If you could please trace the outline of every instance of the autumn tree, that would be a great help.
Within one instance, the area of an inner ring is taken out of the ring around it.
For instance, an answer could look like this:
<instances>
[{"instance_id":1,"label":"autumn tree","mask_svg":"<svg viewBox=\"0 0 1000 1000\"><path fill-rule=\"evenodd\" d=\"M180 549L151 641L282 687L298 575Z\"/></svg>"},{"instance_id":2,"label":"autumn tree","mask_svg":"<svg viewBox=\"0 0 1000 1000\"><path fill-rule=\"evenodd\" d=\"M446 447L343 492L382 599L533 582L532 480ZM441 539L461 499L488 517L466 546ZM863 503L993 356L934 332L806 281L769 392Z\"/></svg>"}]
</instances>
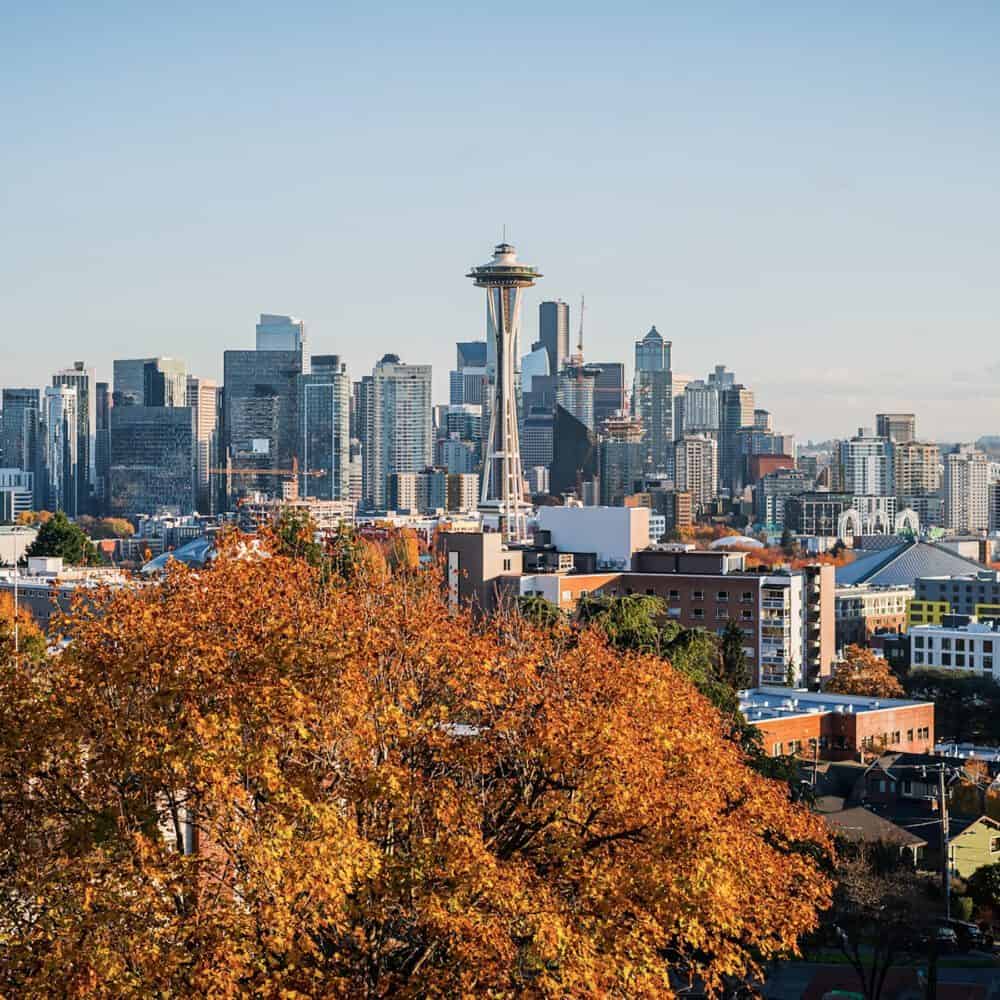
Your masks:
<instances>
[{"instance_id":1,"label":"autumn tree","mask_svg":"<svg viewBox=\"0 0 1000 1000\"><path fill-rule=\"evenodd\" d=\"M37 536L25 553L29 557L38 556L61 557L68 565L92 565L99 562L99 557L92 542L78 525L70 521L63 511L57 511L52 517L41 523Z\"/></svg>"},{"instance_id":2,"label":"autumn tree","mask_svg":"<svg viewBox=\"0 0 1000 1000\"><path fill-rule=\"evenodd\" d=\"M321 570L303 559L222 542L208 570L173 564L161 583L100 594L62 625L70 644L41 671L3 668L0 724L0 996L63 997L670 997L677 979L695 977L715 993L727 979L756 976L761 962L792 953L831 893L822 868L828 845L821 822L789 801L785 788L750 771L715 707L661 659L613 647L593 628L568 645L521 616L493 627L448 607L433 572L387 574L384 562L322 585Z\"/></svg>"},{"instance_id":3,"label":"autumn tree","mask_svg":"<svg viewBox=\"0 0 1000 1000\"><path fill-rule=\"evenodd\" d=\"M23 604L19 604L16 615L13 598L10 593L4 592L0 594L0 663L12 662L16 649L18 663L38 663L44 658L46 647L45 636L30 612ZM17 625L15 637L15 620Z\"/></svg>"},{"instance_id":4,"label":"autumn tree","mask_svg":"<svg viewBox=\"0 0 1000 1000\"><path fill-rule=\"evenodd\" d=\"M832 678L825 685L825 690L834 693L877 698L900 698L904 696L904 689L886 661L869 649L850 644L845 651L843 661L836 665Z\"/></svg>"}]
</instances>

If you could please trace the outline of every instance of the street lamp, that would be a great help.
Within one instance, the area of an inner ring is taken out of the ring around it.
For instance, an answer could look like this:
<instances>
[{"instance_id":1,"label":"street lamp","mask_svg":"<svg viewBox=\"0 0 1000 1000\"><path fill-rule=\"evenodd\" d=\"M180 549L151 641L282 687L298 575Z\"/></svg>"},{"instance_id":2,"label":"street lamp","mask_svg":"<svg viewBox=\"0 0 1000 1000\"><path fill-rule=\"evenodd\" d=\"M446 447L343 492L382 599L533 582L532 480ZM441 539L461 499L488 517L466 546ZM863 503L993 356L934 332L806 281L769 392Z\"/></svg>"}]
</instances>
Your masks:
<instances>
[{"instance_id":1,"label":"street lamp","mask_svg":"<svg viewBox=\"0 0 1000 1000\"><path fill-rule=\"evenodd\" d=\"M12 529L14 537L14 561L13 584L14 622L14 649L15 663L19 652L19 595L18 588L20 555L18 549L17 540L19 536L30 530L26 527L14 525Z\"/></svg>"}]
</instances>

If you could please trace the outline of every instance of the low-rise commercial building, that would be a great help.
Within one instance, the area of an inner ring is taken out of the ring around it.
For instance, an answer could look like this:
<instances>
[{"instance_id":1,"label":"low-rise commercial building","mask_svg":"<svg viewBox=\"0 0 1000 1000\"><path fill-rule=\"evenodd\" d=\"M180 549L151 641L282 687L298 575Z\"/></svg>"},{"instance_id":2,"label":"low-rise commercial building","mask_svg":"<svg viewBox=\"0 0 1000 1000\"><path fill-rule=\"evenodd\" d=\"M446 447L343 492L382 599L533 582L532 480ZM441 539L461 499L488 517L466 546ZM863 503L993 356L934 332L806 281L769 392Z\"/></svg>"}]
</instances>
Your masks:
<instances>
[{"instance_id":1,"label":"low-rise commercial building","mask_svg":"<svg viewBox=\"0 0 1000 1000\"><path fill-rule=\"evenodd\" d=\"M900 632L906 629L909 602L914 597L914 588L904 586L874 586L861 584L852 586L838 586L835 591L836 644L838 649L850 644L867 646L875 633L889 631Z\"/></svg>"},{"instance_id":2,"label":"low-rise commercial building","mask_svg":"<svg viewBox=\"0 0 1000 1000\"><path fill-rule=\"evenodd\" d=\"M740 708L745 718L761 731L765 751L772 756L791 754L834 760L859 759L862 754L888 749L898 752L927 753L934 745L934 703L900 699L877 699L837 694L816 694L776 687L762 686L740 694Z\"/></svg>"},{"instance_id":3,"label":"low-rise commercial building","mask_svg":"<svg viewBox=\"0 0 1000 1000\"><path fill-rule=\"evenodd\" d=\"M966 672L995 680L995 659L1000 647L1000 618L978 620L975 616L945 615L940 624L915 626L909 629L911 670L928 669L946 671Z\"/></svg>"},{"instance_id":4,"label":"low-rise commercial building","mask_svg":"<svg viewBox=\"0 0 1000 1000\"><path fill-rule=\"evenodd\" d=\"M944 616L955 614L981 618L1000 617L1000 571L983 569L960 575L924 576L915 580L914 599L911 604L908 622L912 625L940 624ZM969 567L974 567L975 563L969 562Z\"/></svg>"}]
</instances>

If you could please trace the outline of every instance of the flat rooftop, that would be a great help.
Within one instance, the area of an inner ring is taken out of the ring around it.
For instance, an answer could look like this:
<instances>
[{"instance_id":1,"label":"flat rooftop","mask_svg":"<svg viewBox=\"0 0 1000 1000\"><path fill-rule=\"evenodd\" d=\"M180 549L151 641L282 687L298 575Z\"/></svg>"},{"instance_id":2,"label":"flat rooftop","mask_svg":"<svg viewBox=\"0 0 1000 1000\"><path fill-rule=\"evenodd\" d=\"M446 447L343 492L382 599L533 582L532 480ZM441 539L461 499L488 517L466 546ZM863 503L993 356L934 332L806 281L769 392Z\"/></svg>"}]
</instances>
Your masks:
<instances>
[{"instance_id":1,"label":"flat rooftop","mask_svg":"<svg viewBox=\"0 0 1000 1000\"><path fill-rule=\"evenodd\" d=\"M851 695L815 693L780 687L764 686L739 692L740 710L748 722L755 723L804 716L833 713L840 714L859 714L931 703L905 699L878 699Z\"/></svg>"}]
</instances>

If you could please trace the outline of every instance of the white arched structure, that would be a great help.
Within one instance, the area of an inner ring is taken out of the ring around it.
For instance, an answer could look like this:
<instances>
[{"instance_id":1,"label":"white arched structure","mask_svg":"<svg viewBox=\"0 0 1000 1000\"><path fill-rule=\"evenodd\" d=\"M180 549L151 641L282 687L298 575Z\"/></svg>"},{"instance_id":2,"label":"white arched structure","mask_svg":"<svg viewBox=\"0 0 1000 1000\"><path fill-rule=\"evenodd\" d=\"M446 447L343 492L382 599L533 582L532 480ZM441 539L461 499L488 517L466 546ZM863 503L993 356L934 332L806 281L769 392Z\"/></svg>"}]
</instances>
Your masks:
<instances>
[{"instance_id":1,"label":"white arched structure","mask_svg":"<svg viewBox=\"0 0 1000 1000\"><path fill-rule=\"evenodd\" d=\"M909 533L918 537L920 530L920 521L917 512L909 508L905 508L897 513L895 519L895 533L900 534Z\"/></svg>"},{"instance_id":2,"label":"white arched structure","mask_svg":"<svg viewBox=\"0 0 1000 1000\"><path fill-rule=\"evenodd\" d=\"M838 537L841 541L846 541L863 534L863 525L861 516L858 510L854 508L850 508L842 512L838 519L837 533Z\"/></svg>"}]
</instances>

